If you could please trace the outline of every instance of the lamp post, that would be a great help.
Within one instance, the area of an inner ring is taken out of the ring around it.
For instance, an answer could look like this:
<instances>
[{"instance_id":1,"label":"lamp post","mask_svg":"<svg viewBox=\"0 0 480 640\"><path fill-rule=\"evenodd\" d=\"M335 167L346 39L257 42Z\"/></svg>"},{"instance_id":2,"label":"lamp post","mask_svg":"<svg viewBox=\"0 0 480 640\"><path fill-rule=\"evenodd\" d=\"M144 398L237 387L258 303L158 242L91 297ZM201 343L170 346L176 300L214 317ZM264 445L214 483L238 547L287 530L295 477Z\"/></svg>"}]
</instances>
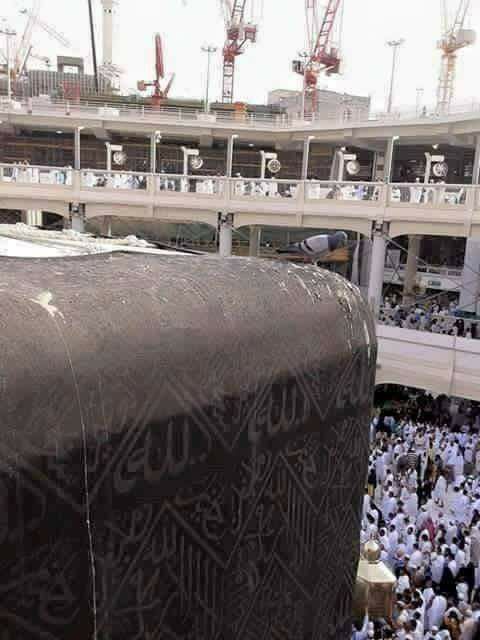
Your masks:
<instances>
[{"instance_id":1,"label":"lamp post","mask_svg":"<svg viewBox=\"0 0 480 640\"><path fill-rule=\"evenodd\" d=\"M4 29L0 30L0 33L6 36L6 46L7 68L7 93L8 101L10 104L12 95L11 76L11 62L10 41L10 37L18 35L15 31L10 29L7 27Z\"/></svg>"},{"instance_id":2,"label":"lamp post","mask_svg":"<svg viewBox=\"0 0 480 640\"><path fill-rule=\"evenodd\" d=\"M422 104L424 92L424 89L420 87L419 86L416 90L416 116L420 115Z\"/></svg>"},{"instance_id":3,"label":"lamp post","mask_svg":"<svg viewBox=\"0 0 480 640\"><path fill-rule=\"evenodd\" d=\"M207 71L206 84L205 99L205 103L204 107L205 113L209 113L209 94L210 76L211 58L212 54L217 51L217 47L215 47L210 45L206 45L201 47L202 51L207 53Z\"/></svg>"},{"instance_id":4,"label":"lamp post","mask_svg":"<svg viewBox=\"0 0 480 640\"><path fill-rule=\"evenodd\" d=\"M398 51L399 47L404 44L405 41L402 37L401 39L388 41L387 44L392 50L392 64L389 93L388 100L387 112L391 113L392 110L394 86Z\"/></svg>"}]
</instances>

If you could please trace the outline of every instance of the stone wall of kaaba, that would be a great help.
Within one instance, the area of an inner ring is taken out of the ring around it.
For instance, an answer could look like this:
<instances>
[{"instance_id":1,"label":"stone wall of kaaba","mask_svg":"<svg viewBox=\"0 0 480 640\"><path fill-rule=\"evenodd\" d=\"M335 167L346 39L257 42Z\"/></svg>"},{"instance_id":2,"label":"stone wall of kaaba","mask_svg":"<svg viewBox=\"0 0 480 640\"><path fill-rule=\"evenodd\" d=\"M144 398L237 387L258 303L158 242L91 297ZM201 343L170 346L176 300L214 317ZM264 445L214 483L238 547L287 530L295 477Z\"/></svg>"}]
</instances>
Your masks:
<instances>
[{"instance_id":1,"label":"stone wall of kaaba","mask_svg":"<svg viewBox=\"0 0 480 640\"><path fill-rule=\"evenodd\" d=\"M256 260L118 253L110 255L49 259L0 258L0 640L337 640L349 638L351 599L356 573L361 504L368 454L368 431L376 358L375 326L357 290L342 278L316 268Z\"/></svg>"}]
</instances>

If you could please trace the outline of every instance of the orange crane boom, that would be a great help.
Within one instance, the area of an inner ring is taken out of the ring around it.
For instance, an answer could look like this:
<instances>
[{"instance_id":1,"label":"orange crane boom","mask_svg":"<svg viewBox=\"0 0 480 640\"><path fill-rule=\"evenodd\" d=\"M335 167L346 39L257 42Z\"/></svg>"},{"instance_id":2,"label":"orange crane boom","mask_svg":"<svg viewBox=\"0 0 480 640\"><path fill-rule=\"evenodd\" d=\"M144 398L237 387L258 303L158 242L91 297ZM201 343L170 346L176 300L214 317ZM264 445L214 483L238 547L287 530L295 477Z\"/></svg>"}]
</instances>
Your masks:
<instances>
[{"instance_id":1,"label":"orange crane boom","mask_svg":"<svg viewBox=\"0 0 480 640\"><path fill-rule=\"evenodd\" d=\"M442 0L442 15L443 31L441 39L438 43L438 47L442 52L441 66L437 94L437 111L440 115L449 112L454 93L456 73L457 51L467 46L474 44L475 40L475 32L464 27L470 5L470 0L460 0L455 15L454 13L453 22L449 22L446 0Z\"/></svg>"},{"instance_id":2,"label":"orange crane boom","mask_svg":"<svg viewBox=\"0 0 480 640\"><path fill-rule=\"evenodd\" d=\"M245 23L245 11L247 0L223 0L223 4L225 12L226 30L226 38L223 50L223 68L222 101L225 103L233 103L234 90L235 61L238 56L244 53L244 49L247 42L255 43L257 34L257 26L251 23Z\"/></svg>"},{"instance_id":3,"label":"orange crane boom","mask_svg":"<svg viewBox=\"0 0 480 640\"><path fill-rule=\"evenodd\" d=\"M137 84L139 90L144 91L149 87L153 87L154 90L151 99L152 105L156 106L160 106L167 98L176 74L172 74L167 84L162 88L161 80L163 80L165 76L165 69L164 62L163 47L161 35L157 33L155 37L155 69L156 75L154 80L150 82L140 81Z\"/></svg>"},{"instance_id":4,"label":"orange crane boom","mask_svg":"<svg viewBox=\"0 0 480 640\"><path fill-rule=\"evenodd\" d=\"M317 18L318 14L317 0L306 0L305 11L306 9L307 27L308 51L306 52L304 61L297 60L293 61L293 70L304 77L305 103L303 116L316 113L317 109L317 93L318 77L322 71L329 75L339 73L341 59L338 47L333 45L333 35L342 0L328 0L327 4L320 23Z\"/></svg>"}]
</instances>

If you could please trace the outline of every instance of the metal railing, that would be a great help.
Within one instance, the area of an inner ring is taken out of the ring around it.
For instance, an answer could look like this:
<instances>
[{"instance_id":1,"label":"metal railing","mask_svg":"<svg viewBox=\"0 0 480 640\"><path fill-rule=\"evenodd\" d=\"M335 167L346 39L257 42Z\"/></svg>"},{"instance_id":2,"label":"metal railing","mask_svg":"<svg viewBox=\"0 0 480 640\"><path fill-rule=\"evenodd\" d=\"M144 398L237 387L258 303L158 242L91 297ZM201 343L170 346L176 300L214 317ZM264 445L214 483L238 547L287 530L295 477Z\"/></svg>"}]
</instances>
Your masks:
<instances>
[{"instance_id":1,"label":"metal railing","mask_svg":"<svg viewBox=\"0 0 480 640\"><path fill-rule=\"evenodd\" d=\"M429 276L454 277L462 277L462 268L442 267L441 266L437 267L430 265L427 266L423 265L417 265L417 272ZM385 270L393 271L397 271L403 273L406 269L406 265L402 264L398 266L392 266L388 261L385 265Z\"/></svg>"},{"instance_id":2,"label":"metal railing","mask_svg":"<svg viewBox=\"0 0 480 640\"><path fill-rule=\"evenodd\" d=\"M79 104L65 100L34 98L21 101L10 101L0 98L0 111L1 115L10 114L62 115L89 117L105 119L125 119L158 123L163 121L170 122L203 122L223 124L237 128L267 128L280 129L297 128L302 126L320 128L324 125L331 128L332 123L360 124L365 122L434 121L441 119L453 119L457 116L479 115L480 103L473 101L467 104L453 105L447 114L438 113L435 108L418 109L409 107L390 113L380 112L350 112L342 106L328 113L302 119L285 113L277 114L252 112L248 113L213 109L208 115L201 109L190 107L156 107L126 103L90 103L86 101Z\"/></svg>"},{"instance_id":3,"label":"metal railing","mask_svg":"<svg viewBox=\"0 0 480 640\"><path fill-rule=\"evenodd\" d=\"M480 210L480 186L440 184L422 185L417 183L389 184L369 182L327 181L272 179L228 178L224 176L205 176L123 171L110 171L85 168L79 171L66 167L39 166L20 164L0 164L0 183L10 183L109 190L140 191L155 193L179 193L222 198L226 196L231 200L252 199L293 200L310 204L320 201L358 202L365 206L383 206L391 208L407 205L428 209L450 209Z\"/></svg>"}]
</instances>

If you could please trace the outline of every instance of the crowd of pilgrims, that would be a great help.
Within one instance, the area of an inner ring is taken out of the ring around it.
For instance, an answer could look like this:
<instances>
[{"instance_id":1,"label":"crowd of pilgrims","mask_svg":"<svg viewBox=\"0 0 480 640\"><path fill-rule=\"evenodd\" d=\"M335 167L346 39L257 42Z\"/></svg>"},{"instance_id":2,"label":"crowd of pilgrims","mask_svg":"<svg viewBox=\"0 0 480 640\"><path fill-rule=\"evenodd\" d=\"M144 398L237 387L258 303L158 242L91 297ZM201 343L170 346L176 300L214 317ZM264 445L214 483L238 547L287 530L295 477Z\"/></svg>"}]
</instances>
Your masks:
<instances>
[{"instance_id":1,"label":"crowd of pilgrims","mask_svg":"<svg viewBox=\"0 0 480 640\"><path fill-rule=\"evenodd\" d=\"M410 306L404 306L393 296L386 297L380 310L378 319L381 324L422 331L474 339L480 338L480 329L477 319L465 319L459 315L461 311L456 301L445 304L440 304L436 301L419 302Z\"/></svg>"},{"instance_id":2,"label":"crowd of pilgrims","mask_svg":"<svg viewBox=\"0 0 480 640\"><path fill-rule=\"evenodd\" d=\"M372 421L371 449L367 487L363 503L361 544L373 539L380 545L381 559L391 570L396 578L394 614L392 620L365 620L354 625L352 640L365 640L369 638L396 638L400 640L480 640L480 409L473 403L451 401L444 396L434 399L427 394L415 398L396 418L382 414Z\"/></svg>"}]
</instances>

